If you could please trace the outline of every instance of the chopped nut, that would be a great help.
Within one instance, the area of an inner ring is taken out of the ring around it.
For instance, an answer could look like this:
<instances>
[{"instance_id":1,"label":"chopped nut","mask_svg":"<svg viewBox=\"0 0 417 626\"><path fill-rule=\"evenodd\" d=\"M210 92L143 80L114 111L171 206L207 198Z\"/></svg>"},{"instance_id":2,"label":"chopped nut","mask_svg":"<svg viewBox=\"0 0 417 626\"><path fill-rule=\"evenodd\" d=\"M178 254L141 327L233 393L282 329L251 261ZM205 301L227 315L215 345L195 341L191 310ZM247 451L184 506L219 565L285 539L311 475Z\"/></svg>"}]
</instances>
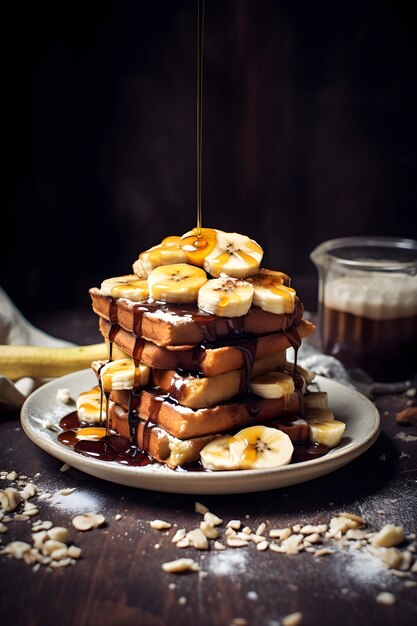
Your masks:
<instances>
[{"instance_id":1,"label":"chopped nut","mask_svg":"<svg viewBox=\"0 0 417 626\"><path fill-rule=\"evenodd\" d=\"M304 543L305 544L311 544L320 543L322 540L322 538L320 534L318 533L312 533L305 538Z\"/></svg>"},{"instance_id":2,"label":"chopped nut","mask_svg":"<svg viewBox=\"0 0 417 626\"><path fill-rule=\"evenodd\" d=\"M187 533L187 537L191 545L195 548L199 550L204 550L208 549L208 541L207 537L204 533L200 528L197 528Z\"/></svg>"},{"instance_id":3,"label":"chopped nut","mask_svg":"<svg viewBox=\"0 0 417 626\"><path fill-rule=\"evenodd\" d=\"M47 531L47 535L49 539L59 541L65 544L68 544L70 540L70 533L68 529L63 527L54 527Z\"/></svg>"},{"instance_id":4,"label":"chopped nut","mask_svg":"<svg viewBox=\"0 0 417 626\"><path fill-rule=\"evenodd\" d=\"M49 567L51 567L54 569L65 567L69 566L71 563L71 559L69 558L64 558L60 560L54 560L49 563Z\"/></svg>"},{"instance_id":5,"label":"chopped nut","mask_svg":"<svg viewBox=\"0 0 417 626\"><path fill-rule=\"evenodd\" d=\"M64 488L59 490L59 493L64 496L67 496L73 493L76 489L77 488Z\"/></svg>"},{"instance_id":6,"label":"chopped nut","mask_svg":"<svg viewBox=\"0 0 417 626\"><path fill-rule=\"evenodd\" d=\"M195 502L195 512L199 513L203 515L204 515L209 512L209 509L203 504L199 502Z\"/></svg>"},{"instance_id":7,"label":"chopped nut","mask_svg":"<svg viewBox=\"0 0 417 626\"><path fill-rule=\"evenodd\" d=\"M292 529L294 533L299 533L301 529L301 524L297 524L293 526Z\"/></svg>"},{"instance_id":8,"label":"chopped nut","mask_svg":"<svg viewBox=\"0 0 417 626\"><path fill-rule=\"evenodd\" d=\"M219 550L225 550L226 548L226 546L220 542L219 541L215 541L214 544L214 549Z\"/></svg>"},{"instance_id":9,"label":"chopped nut","mask_svg":"<svg viewBox=\"0 0 417 626\"><path fill-rule=\"evenodd\" d=\"M186 548L190 546L190 541L188 537L186 535L184 538L179 540L176 544L177 547L180 548Z\"/></svg>"},{"instance_id":10,"label":"chopped nut","mask_svg":"<svg viewBox=\"0 0 417 626\"><path fill-rule=\"evenodd\" d=\"M166 530L171 528L171 523L159 519L155 519L155 520L150 521L150 524L151 528L159 530Z\"/></svg>"},{"instance_id":11,"label":"chopped nut","mask_svg":"<svg viewBox=\"0 0 417 626\"><path fill-rule=\"evenodd\" d=\"M195 572L200 570L200 568L196 562L192 559L186 558L182 558L170 562L166 562L162 564L162 568L165 572L172 573L182 573L188 571L193 571Z\"/></svg>"},{"instance_id":12,"label":"chopped nut","mask_svg":"<svg viewBox=\"0 0 417 626\"><path fill-rule=\"evenodd\" d=\"M360 525L366 525L365 521L361 516L354 514L343 512L338 514L338 517L342 517L348 519L350 519L356 522Z\"/></svg>"},{"instance_id":13,"label":"chopped nut","mask_svg":"<svg viewBox=\"0 0 417 626\"><path fill-rule=\"evenodd\" d=\"M290 528L284 528L280 529L271 529L269 533L270 538L275 538L282 541L283 540L287 539L292 533L292 529Z\"/></svg>"},{"instance_id":14,"label":"chopped nut","mask_svg":"<svg viewBox=\"0 0 417 626\"><path fill-rule=\"evenodd\" d=\"M264 532L266 528L266 524L262 522L258 527L255 533L257 535L263 535Z\"/></svg>"},{"instance_id":15,"label":"chopped nut","mask_svg":"<svg viewBox=\"0 0 417 626\"><path fill-rule=\"evenodd\" d=\"M216 539L220 536L219 533L215 527L211 524L205 521L201 521L200 523L200 527L202 531L206 536L207 538L212 539Z\"/></svg>"},{"instance_id":16,"label":"chopped nut","mask_svg":"<svg viewBox=\"0 0 417 626\"><path fill-rule=\"evenodd\" d=\"M316 533L322 534L327 531L328 527L324 524L320 524L322 525L306 525L301 528L299 532L304 535L305 535L318 534Z\"/></svg>"},{"instance_id":17,"label":"chopped nut","mask_svg":"<svg viewBox=\"0 0 417 626\"><path fill-rule=\"evenodd\" d=\"M388 605L393 605L396 601L395 595L393 593L387 592L379 592L376 597L376 601L381 604Z\"/></svg>"},{"instance_id":18,"label":"chopped nut","mask_svg":"<svg viewBox=\"0 0 417 626\"><path fill-rule=\"evenodd\" d=\"M215 526L221 525L223 523L223 519L220 518L214 514L209 511L204 514L204 521L205 521Z\"/></svg>"},{"instance_id":19,"label":"chopped nut","mask_svg":"<svg viewBox=\"0 0 417 626\"><path fill-rule=\"evenodd\" d=\"M65 463L61 466L61 467L59 471L61 472L65 472L69 470L72 467L69 464Z\"/></svg>"},{"instance_id":20,"label":"chopped nut","mask_svg":"<svg viewBox=\"0 0 417 626\"><path fill-rule=\"evenodd\" d=\"M118 520L122 519L122 515L120 514L116 514L115 519L116 521L120 521Z\"/></svg>"},{"instance_id":21,"label":"chopped nut","mask_svg":"<svg viewBox=\"0 0 417 626\"><path fill-rule=\"evenodd\" d=\"M75 529L81 531L85 531L102 526L105 522L105 517L100 514L81 514L83 515L78 515L73 518L72 523Z\"/></svg>"},{"instance_id":22,"label":"chopped nut","mask_svg":"<svg viewBox=\"0 0 417 626\"><path fill-rule=\"evenodd\" d=\"M227 545L231 547L243 547L248 545L248 541L247 540L236 537L228 537L226 541Z\"/></svg>"},{"instance_id":23,"label":"chopped nut","mask_svg":"<svg viewBox=\"0 0 417 626\"><path fill-rule=\"evenodd\" d=\"M231 528L235 530L240 530L241 526L241 521L236 519L231 519L226 525L227 528Z\"/></svg>"},{"instance_id":24,"label":"chopped nut","mask_svg":"<svg viewBox=\"0 0 417 626\"><path fill-rule=\"evenodd\" d=\"M390 547L395 546L403 542L405 538L404 534L404 530L402 526L396 526L392 524L386 524L373 538L371 543L374 546Z\"/></svg>"},{"instance_id":25,"label":"chopped nut","mask_svg":"<svg viewBox=\"0 0 417 626\"><path fill-rule=\"evenodd\" d=\"M6 476L7 479L10 480L16 480L17 476L17 475L16 471L10 471Z\"/></svg>"},{"instance_id":26,"label":"chopped nut","mask_svg":"<svg viewBox=\"0 0 417 626\"><path fill-rule=\"evenodd\" d=\"M31 483L27 483L23 489L20 493L20 498L21 496L22 500L26 500L32 497L37 494L37 489L35 485Z\"/></svg>"},{"instance_id":27,"label":"chopped nut","mask_svg":"<svg viewBox=\"0 0 417 626\"><path fill-rule=\"evenodd\" d=\"M19 560L23 558L23 556L27 551L31 549L31 545L25 542L19 541L12 541L0 550L0 554L9 554L14 558Z\"/></svg>"},{"instance_id":28,"label":"chopped nut","mask_svg":"<svg viewBox=\"0 0 417 626\"><path fill-rule=\"evenodd\" d=\"M50 521L45 521L35 526L34 524L32 527L32 532L34 533L42 531L51 529L53 527L53 523Z\"/></svg>"},{"instance_id":29,"label":"chopped nut","mask_svg":"<svg viewBox=\"0 0 417 626\"><path fill-rule=\"evenodd\" d=\"M186 529L184 528L180 529L178 529L175 534L172 538L172 543L176 543L180 540L184 538L186 535Z\"/></svg>"},{"instance_id":30,"label":"chopped nut","mask_svg":"<svg viewBox=\"0 0 417 626\"><path fill-rule=\"evenodd\" d=\"M267 550L269 546L269 542L266 540L264 540L258 543L257 543L256 547L258 551L263 551Z\"/></svg>"},{"instance_id":31,"label":"chopped nut","mask_svg":"<svg viewBox=\"0 0 417 626\"><path fill-rule=\"evenodd\" d=\"M0 507L3 511L7 512L11 512L16 509L20 502L20 496L15 488L10 487L0 491Z\"/></svg>"},{"instance_id":32,"label":"chopped nut","mask_svg":"<svg viewBox=\"0 0 417 626\"><path fill-rule=\"evenodd\" d=\"M63 548L67 548L66 544L62 542L50 539L48 539L43 543L42 548L42 554L45 556L51 556L54 551L59 550Z\"/></svg>"},{"instance_id":33,"label":"chopped nut","mask_svg":"<svg viewBox=\"0 0 417 626\"><path fill-rule=\"evenodd\" d=\"M68 549L65 545L64 547L54 550L50 555L52 560L60 560L67 557L68 553Z\"/></svg>"},{"instance_id":34,"label":"chopped nut","mask_svg":"<svg viewBox=\"0 0 417 626\"><path fill-rule=\"evenodd\" d=\"M48 532L46 531L41 531L36 533L32 533L32 538L34 545L35 548L39 548L41 549L43 544L48 538Z\"/></svg>"},{"instance_id":35,"label":"chopped nut","mask_svg":"<svg viewBox=\"0 0 417 626\"><path fill-rule=\"evenodd\" d=\"M24 514L30 516L34 516L38 514L39 512L37 506L27 501L25 501L24 508Z\"/></svg>"}]
</instances>

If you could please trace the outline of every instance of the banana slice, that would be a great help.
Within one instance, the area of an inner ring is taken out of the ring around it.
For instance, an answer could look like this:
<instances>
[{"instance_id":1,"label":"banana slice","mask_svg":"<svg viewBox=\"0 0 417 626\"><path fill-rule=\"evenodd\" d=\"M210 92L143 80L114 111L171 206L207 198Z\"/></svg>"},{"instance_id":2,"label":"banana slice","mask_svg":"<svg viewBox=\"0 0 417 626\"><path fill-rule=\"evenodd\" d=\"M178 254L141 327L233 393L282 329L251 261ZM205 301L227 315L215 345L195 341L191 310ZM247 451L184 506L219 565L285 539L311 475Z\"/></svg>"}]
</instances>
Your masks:
<instances>
[{"instance_id":1,"label":"banana slice","mask_svg":"<svg viewBox=\"0 0 417 626\"><path fill-rule=\"evenodd\" d=\"M182 263L178 264L166 265L158 267L151 272L148 277L148 286L151 297L155 300L171 303L188 303L197 302L199 290L207 280L206 273L201 268Z\"/></svg>"},{"instance_id":2,"label":"banana slice","mask_svg":"<svg viewBox=\"0 0 417 626\"><path fill-rule=\"evenodd\" d=\"M90 390L80 394L76 400L76 404L78 415L80 421L89 424L95 424L100 422L100 413L101 393L99 387L97 386ZM105 415L106 399L103 395L103 415Z\"/></svg>"},{"instance_id":3,"label":"banana slice","mask_svg":"<svg viewBox=\"0 0 417 626\"><path fill-rule=\"evenodd\" d=\"M263 398L270 399L274 399L284 397L286 404L295 390L293 378L288 374L277 371L269 371L253 378L251 385L251 392Z\"/></svg>"},{"instance_id":4,"label":"banana slice","mask_svg":"<svg viewBox=\"0 0 417 626\"><path fill-rule=\"evenodd\" d=\"M265 311L276 314L288 314L294 312L294 306L296 293L294 289L284 284L288 278L287 275L269 270L261 270L255 275L247 280L253 284L254 290L254 295L253 304Z\"/></svg>"},{"instance_id":5,"label":"banana slice","mask_svg":"<svg viewBox=\"0 0 417 626\"><path fill-rule=\"evenodd\" d=\"M253 295L253 287L246 281L239 279L226 277L208 280L200 289L198 293L198 306L201 310L223 317L237 317L245 315L251 307Z\"/></svg>"},{"instance_id":6,"label":"banana slice","mask_svg":"<svg viewBox=\"0 0 417 626\"><path fill-rule=\"evenodd\" d=\"M265 268L259 268L258 274L262 276L267 276L274 280L274 282L277 282L289 287L291 286L291 280L290 276L285 273L278 271Z\"/></svg>"},{"instance_id":7,"label":"banana slice","mask_svg":"<svg viewBox=\"0 0 417 626\"><path fill-rule=\"evenodd\" d=\"M326 420L319 419L315 420L308 419L309 433L309 439L313 442L323 444L330 448L336 447L340 442L343 436L346 427L345 423L334 419Z\"/></svg>"},{"instance_id":8,"label":"banana slice","mask_svg":"<svg viewBox=\"0 0 417 626\"><path fill-rule=\"evenodd\" d=\"M210 470L232 470L239 469L234 458L230 455L230 445L234 440L234 436L226 435L212 440L200 451L200 456L203 467Z\"/></svg>"},{"instance_id":9,"label":"banana slice","mask_svg":"<svg viewBox=\"0 0 417 626\"><path fill-rule=\"evenodd\" d=\"M163 239L161 243L140 254L138 259L133 263L133 270L138 276L146 278L154 269L160 266L187 262L187 256L180 244L181 240L180 236L170 236Z\"/></svg>"},{"instance_id":10,"label":"banana slice","mask_svg":"<svg viewBox=\"0 0 417 626\"><path fill-rule=\"evenodd\" d=\"M205 446L200 453L202 463L205 468L211 470L254 469L276 467L288 464L292 458L293 446L289 436L277 429L258 425L243 429L233 436L226 436L215 439Z\"/></svg>"},{"instance_id":11,"label":"banana slice","mask_svg":"<svg viewBox=\"0 0 417 626\"><path fill-rule=\"evenodd\" d=\"M260 425L257 425L240 430L234 437L234 441L230 445L231 455L238 459L239 469L252 469L276 467L289 464L293 453L293 445L288 435L280 430Z\"/></svg>"},{"instance_id":12,"label":"banana slice","mask_svg":"<svg viewBox=\"0 0 417 626\"><path fill-rule=\"evenodd\" d=\"M196 266L203 267L206 256L215 248L216 244L218 230L209 228L201 228L200 233L196 227L190 231L184 234L181 238L180 245L186 256L187 262Z\"/></svg>"},{"instance_id":13,"label":"banana slice","mask_svg":"<svg viewBox=\"0 0 417 626\"><path fill-rule=\"evenodd\" d=\"M107 279L102 282L100 292L105 296L110 296L114 298L125 298L135 302L139 302L147 299L149 295L148 285L146 279L141 279L135 274L121 276Z\"/></svg>"},{"instance_id":14,"label":"banana slice","mask_svg":"<svg viewBox=\"0 0 417 626\"><path fill-rule=\"evenodd\" d=\"M137 369L132 359L120 359L109 362L100 369L100 377L103 391L107 393L113 390L133 389L134 384L140 384L141 388L149 382L150 368L141 362Z\"/></svg>"},{"instance_id":15,"label":"banana slice","mask_svg":"<svg viewBox=\"0 0 417 626\"><path fill-rule=\"evenodd\" d=\"M246 236L235 233L228 233L221 231L217 231L215 246L205 257L204 262L204 269L214 277L218 277L223 273L230 277L239 278L244 279L258 273L260 263L263 256L263 250L255 241Z\"/></svg>"},{"instance_id":16,"label":"banana slice","mask_svg":"<svg viewBox=\"0 0 417 626\"><path fill-rule=\"evenodd\" d=\"M346 426L343 422L336 420L332 411L328 408L323 408L311 407L307 409L305 417L309 427L309 439L313 442L323 444L331 448L336 447L340 442L343 436Z\"/></svg>"}]
</instances>

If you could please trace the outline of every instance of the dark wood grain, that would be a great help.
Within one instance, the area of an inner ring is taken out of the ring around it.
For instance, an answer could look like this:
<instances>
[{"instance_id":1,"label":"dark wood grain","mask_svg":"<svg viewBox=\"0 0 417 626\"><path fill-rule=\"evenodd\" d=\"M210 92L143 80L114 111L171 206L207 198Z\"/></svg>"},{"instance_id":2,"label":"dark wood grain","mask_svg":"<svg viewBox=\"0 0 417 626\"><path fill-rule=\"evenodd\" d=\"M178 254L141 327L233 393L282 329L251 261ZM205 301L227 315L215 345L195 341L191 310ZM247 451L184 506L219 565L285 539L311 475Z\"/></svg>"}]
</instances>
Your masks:
<instances>
[{"instance_id":1,"label":"dark wood grain","mask_svg":"<svg viewBox=\"0 0 417 626\"><path fill-rule=\"evenodd\" d=\"M175 527L192 529L201 518L194 511L195 500L200 500L225 520L237 518L254 528L264 520L273 528L299 523L328 522L334 512L349 511L363 515L371 528L379 528L386 522L404 525L407 533L416 533L417 446L415 442L405 442L395 437L401 431L416 434L417 428L396 425L393 414L411 401L404 395L378 397L376 403L382 415L382 433L373 447L358 459L342 469L309 483L262 493L225 496L190 496L149 492L100 481L73 469L60 473L61 463L35 446L20 429L17 412L2 412L0 423L0 469L14 470L33 478L40 489L51 493L51 499L39 500L40 514L34 519L51 520L56 525L69 527L74 514L87 511L104 513L107 526L84 533L72 531L74 542L84 550L80 561L66 569L52 571L42 568L36 572L21 561L0 557L1 584L0 619L2 626L41 626L48 624L87 626L157 626L174 625L229 626L236 617L246 618L248 626L276 626L283 616L294 611L302 611L304 625L407 626L417 619L417 590L404 587L403 580L340 548L335 554L317 558L305 553L293 556L257 551L254 545L220 551L197 552L193 549L178 550L171 542L173 530L162 533L149 527L151 519L160 518L172 522ZM160 564L181 556L190 556L199 562L205 574L172 575L162 572ZM30 540L30 522L16 521L9 524L9 532L1 537L4 543L15 539ZM395 606L382 606L374 598L380 590L391 590L397 598ZM59 489L77 487L71 496L60 496Z\"/></svg>"}]
</instances>

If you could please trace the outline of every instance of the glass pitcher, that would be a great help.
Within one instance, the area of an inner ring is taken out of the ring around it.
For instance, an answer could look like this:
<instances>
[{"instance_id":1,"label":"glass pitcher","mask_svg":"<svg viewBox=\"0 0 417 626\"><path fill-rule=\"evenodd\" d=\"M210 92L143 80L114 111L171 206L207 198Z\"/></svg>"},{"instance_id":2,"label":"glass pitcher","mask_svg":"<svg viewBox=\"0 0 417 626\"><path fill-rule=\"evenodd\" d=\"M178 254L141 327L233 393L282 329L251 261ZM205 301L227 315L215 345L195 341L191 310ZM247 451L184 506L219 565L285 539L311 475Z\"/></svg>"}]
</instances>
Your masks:
<instances>
[{"instance_id":1,"label":"glass pitcher","mask_svg":"<svg viewBox=\"0 0 417 626\"><path fill-rule=\"evenodd\" d=\"M316 266L319 276L319 327L322 349L325 353L335 356L350 370L364 374L380 387L380 391L399 391L409 387L417 371L417 241L387 237L352 237L329 240L321 244L309 255Z\"/></svg>"}]
</instances>

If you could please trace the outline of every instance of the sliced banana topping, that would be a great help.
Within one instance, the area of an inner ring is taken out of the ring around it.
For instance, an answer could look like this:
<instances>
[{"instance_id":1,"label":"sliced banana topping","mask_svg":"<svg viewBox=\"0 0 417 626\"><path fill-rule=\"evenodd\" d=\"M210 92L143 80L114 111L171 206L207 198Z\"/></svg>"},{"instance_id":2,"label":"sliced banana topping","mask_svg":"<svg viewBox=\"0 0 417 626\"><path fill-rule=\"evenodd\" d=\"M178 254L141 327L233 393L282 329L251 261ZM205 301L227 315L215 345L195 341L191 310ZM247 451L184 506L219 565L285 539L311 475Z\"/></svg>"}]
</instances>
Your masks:
<instances>
[{"instance_id":1,"label":"sliced banana topping","mask_svg":"<svg viewBox=\"0 0 417 626\"><path fill-rule=\"evenodd\" d=\"M230 449L230 445L234 440L234 436L227 435L220 437L214 439L210 442L201 450L200 455L201 461L205 469L214 470L231 470L240 469L237 467L236 460L231 456Z\"/></svg>"},{"instance_id":2,"label":"sliced banana topping","mask_svg":"<svg viewBox=\"0 0 417 626\"><path fill-rule=\"evenodd\" d=\"M201 268L183 263L167 265L158 267L151 272L148 277L148 284L150 296L155 300L171 303L188 303L197 302L199 289L207 282L207 277L205 272Z\"/></svg>"},{"instance_id":3,"label":"sliced banana topping","mask_svg":"<svg viewBox=\"0 0 417 626\"><path fill-rule=\"evenodd\" d=\"M77 397L76 404L79 420L82 422L90 424L95 424L100 422L100 413L101 393L99 387L97 386L89 390L82 393ZM103 413L105 415L106 399L103 395Z\"/></svg>"},{"instance_id":4,"label":"sliced banana topping","mask_svg":"<svg viewBox=\"0 0 417 626\"><path fill-rule=\"evenodd\" d=\"M135 302L139 302L145 300L149 297L148 285L146 279L141 279L135 274L121 276L107 279L102 282L100 292L105 296L110 296L114 298L125 298Z\"/></svg>"},{"instance_id":5,"label":"sliced banana topping","mask_svg":"<svg viewBox=\"0 0 417 626\"><path fill-rule=\"evenodd\" d=\"M293 445L288 435L277 429L258 425L243 429L233 436L226 436L215 439L205 446L200 454L202 463L205 468L210 470L253 469L276 467L288 464L291 460L293 452Z\"/></svg>"},{"instance_id":6,"label":"sliced banana topping","mask_svg":"<svg viewBox=\"0 0 417 626\"><path fill-rule=\"evenodd\" d=\"M260 263L263 256L263 250L255 241L246 236L235 233L228 233L221 231L217 231L215 246L206 256L204 262L204 269L214 277L218 277L223 273L230 277L241 278L246 278L258 273Z\"/></svg>"},{"instance_id":7,"label":"sliced banana topping","mask_svg":"<svg viewBox=\"0 0 417 626\"><path fill-rule=\"evenodd\" d=\"M254 290L254 295L253 304L265 311L276 314L288 314L294 312L294 306L296 293L294 289L284 284L288 278L287 275L269 270L259 270L261 271L247 280L252 283Z\"/></svg>"},{"instance_id":8,"label":"sliced banana topping","mask_svg":"<svg viewBox=\"0 0 417 626\"><path fill-rule=\"evenodd\" d=\"M284 397L286 405L288 402L295 389L293 378L288 374L277 371L269 371L253 378L251 386L251 392L263 398L270 399L275 399Z\"/></svg>"},{"instance_id":9,"label":"sliced banana topping","mask_svg":"<svg viewBox=\"0 0 417 626\"><path fill-rule=\"evenodd\" d=\"M246 281L240 279L225 277L208 280L200 289L198 293L198 307L202 310L223 317L237 317L245 315L251 307L253 296L253 287Z\"/></svg>"},{"instance_id":10,"label":"sliced banana topping","mask_svg":"<svg viewBox=\"0 0 417 626\"><path fill-rule=\"evenodd\" d=\"M306 412L305 418L309 427L309 439L313 442L323 444L330 448L336 447L340 442L343 436L346 427L345 423L335 419L333 413L330 409L326 408L309 407Z\"/></svg>"},{"instance_id":11,"label":"sliced banana topping","mask_svg":"<svg viewBox=\"0 0 417 626\"><path fill-rule=\"evenodd\" d=\"M170 236L163 239L161 243L140 254L138 259L133 263L133 270L138 276L146 278L154 269L160 266L187 262L187 256L180 244L181 238L178 236Z\"/></svg>"},{"instance_id":12,"label":"sliced banana topping","mask_svg":"<svg viewBox=\"0 0 417 626\"><path fill-rule=\"evenodd\" d=\"M142 387L149 383L150 369L147 365L142 363L136 368L132 359L118 359L107 363L100 369L100 377L103 391L107 393L113 390L132 389L134 385Z\"/></svg>"},{"instance_id":13,"label":"sliced banana topping","mask_svg":"<svg viewBox=\"0 0 417 626\"><path fill-rule=\"evenodd\" d=\"M260 425L244 428L234 436L235 441L230 444L232 457L238 458L240 469L249 469L275 467L289 464L293 453L293 445L288 435L280 430Z\"/></svg>"},{"instance_id":14,"label":"sliced banana topping","mask_svg":"<svg viewBox=\"0 0 417 626\"><path fill-rule=\"evenodd\" d=\"M186 255L187 261L189 263L203 268L206 256L216 247L217 233L220 232L215 229L207 228L201 228L200 232L196 227L190 231L184 234L181 238L180 245Z\"/></svg>"},{"instance_id":15,"label":"sliced banana topping","mask_svg":"<svg viewBox=\"0 0 417 626\"><path fill-rule=\"evenodd\" d=\"M343 422L334 419L332 420L307 420L309 428L309 439L313 442L323 444L330 448L336 447L340 442L343 436L346 426Z\"/></svg>"}]
</instances>

